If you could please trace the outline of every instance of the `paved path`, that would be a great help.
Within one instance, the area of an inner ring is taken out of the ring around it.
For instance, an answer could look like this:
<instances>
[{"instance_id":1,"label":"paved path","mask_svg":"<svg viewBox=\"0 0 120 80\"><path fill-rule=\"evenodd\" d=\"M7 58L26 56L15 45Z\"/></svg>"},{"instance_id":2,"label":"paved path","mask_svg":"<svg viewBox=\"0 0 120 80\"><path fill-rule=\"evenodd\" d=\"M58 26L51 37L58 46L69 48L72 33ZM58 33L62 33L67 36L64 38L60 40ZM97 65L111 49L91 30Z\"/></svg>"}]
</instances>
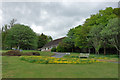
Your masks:
<instances>
[{"instance_id":1,"label":"paved path","mask_svg":"<svg viewBox=\"0 0 120 80\"><path fill-rule=\"evenodd\" d=\"M64 56L65 55L67 54L65 53L61 53L55 52L55 55L51 56L52 57L60 58Z\"/></svg>"}]
</instances>

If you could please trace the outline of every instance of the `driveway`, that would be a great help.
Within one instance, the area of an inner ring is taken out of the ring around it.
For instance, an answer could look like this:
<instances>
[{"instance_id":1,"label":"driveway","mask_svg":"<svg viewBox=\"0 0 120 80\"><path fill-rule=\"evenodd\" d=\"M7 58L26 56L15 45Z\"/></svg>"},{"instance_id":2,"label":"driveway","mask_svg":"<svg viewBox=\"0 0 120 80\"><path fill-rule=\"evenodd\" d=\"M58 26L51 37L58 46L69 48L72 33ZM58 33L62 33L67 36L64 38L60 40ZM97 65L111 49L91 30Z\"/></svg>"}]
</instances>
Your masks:
<instances>
[{"instance_id":1,"label":"driveway","mask_svg":"<svg viewBox=\"0 0 120 80\"><path fill-rule=\"evenodd\" d=\"M64 56L65 55L67 54L65 53L55 52L55 55L51 56L52 57L60 58Z\"/></svg>"}]
</instances>

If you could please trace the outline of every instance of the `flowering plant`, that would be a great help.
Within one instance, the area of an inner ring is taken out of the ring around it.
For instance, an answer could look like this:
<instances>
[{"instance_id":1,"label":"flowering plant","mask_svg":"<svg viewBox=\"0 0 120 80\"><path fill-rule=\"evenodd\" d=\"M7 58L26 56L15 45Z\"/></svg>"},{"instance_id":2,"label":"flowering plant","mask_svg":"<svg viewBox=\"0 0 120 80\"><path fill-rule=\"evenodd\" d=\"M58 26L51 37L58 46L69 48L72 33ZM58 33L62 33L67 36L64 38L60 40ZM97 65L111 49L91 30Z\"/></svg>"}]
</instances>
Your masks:
<instances>
[{"instance_id":1,"label":"flowering plant","mask_svg":"<svg viewBox=\"0 0 120 80\"><path fill-rule=\"evenodd\" d=\"M93 59L86 59L72 58L57 58L53 57L41 56L21 56L20 59L26 61L33 63L37 63L46 64L81 64L85 63L83 64L88 63L95 63L100 62L100 61Z\"/></svg>"}]
</instances>

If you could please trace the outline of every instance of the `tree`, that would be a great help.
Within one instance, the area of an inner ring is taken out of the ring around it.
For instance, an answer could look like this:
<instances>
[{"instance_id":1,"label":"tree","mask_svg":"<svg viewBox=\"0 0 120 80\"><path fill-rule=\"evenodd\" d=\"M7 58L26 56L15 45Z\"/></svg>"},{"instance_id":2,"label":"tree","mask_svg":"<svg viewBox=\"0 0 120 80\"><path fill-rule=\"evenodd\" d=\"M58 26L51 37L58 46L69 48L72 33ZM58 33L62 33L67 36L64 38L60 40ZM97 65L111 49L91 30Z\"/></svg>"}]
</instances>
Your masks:
<instances>
[{"instance_id":1,"label":"tree","mask_svg":"<svg viewBox=\"0 0 120 80\"><path fill-rule=\"evenodd\" d=\"M107 38L107 39L109 43L110 44L114 46L119 52L119 56L120 54L120 21L119 23L120 19L120 18L115 18L108 21L110 22L106 25L108 26L104 26L106 27L101 31L101 35Z\"/></svg>"},{"instance_id":2,"label":"tree","mask_svg":"<svg viewBox=\"0 0 120 80\"><path fill-rule=\"evenodd\" d=\"M68 49L67 45L68 47L68 44L61 42L60 42L56 49L57 52L67 52L68 50L66 49Z\"/></svg>"},{"instance_id":3,"label":"tree","mask_svg":"<svg viewBox=\"0 0 120 80\"><path fill-rule=\"evenodd\" d=\"M19 49L19 48L26 49L36 49L37 45L37 37L35 32L33 32L33 30L29 27L24 25L18 24L16 24L12 27L11 28L8 32L6 41L9 46L16 47Z\"/></svg>"},{"instance_id":4,"label":"tree","mask_svg":"<svg viewBox=\"0 0 120 80\"><path fill-rule=\"evenodd\" d=\"M53 47L51 50L51 52L56 52L56 47Z\"/></svg>"},{"instance_id":5,"label":"tree","mask_svg":"<svg viewBox=\"0 0 120 80\"><path fill-rule=\"evenodd\" d=\"M67 47L70 49L72 50L68 50L73 52L75 47L75 41L74 43L75 33L75 28L73 28L69 30L66 38L63 39L63 42L69 45Z\"/></svg>"},{"instance_id":6,"label":"tree","mask_svg":"<svg viewBox=\"0 0 120 80\"><path fill-rule=\"evenodd\" d=\"M88 46L87 37L91 27L89 26L82 26L78 28L75 30L75 36L74 40L75 42L75 46L78 46L80 48L88 48Z\"/></svg>"},{"instance_id":7,"label":"tree","mask_svg":"<svg viewBox=\"0 0 120 80\"><path fill-rule=\"evenodd\" d=\"M99 54L99 50L101 46L102 41L101 38L101 34L100 33L102 29L101 25L94 25L90 31L89 33L89 37L87 38L89 42L90 41L92 45L95 49L96 54Z\"/></svg>"},{"instance_id":8,"label":"tree","mask_svg":"<svg viewBox=\"0 0 120 80\"><path fill-rule=\"evenodd\" d=\"M10 22L9 28L13 27L14 25L17 20L18 19L12 19Z\"/></svg>"},{"instance_id":9,"label":"tree","mask_svg":"<svg viewBox=\"0 0 120 80\"><path fill-rule=\"evenodd\" d=\"M8 30L8 25L6 23L3 27L2 25L2 33L1 31L2 35L2 49L5 49L7 45L6 44L5 39L6 41L6 37L9 29Z\"/></svg>"},{"instance_id":10,"label":"tree","mask_svg":"<svg viewBox=\"0 0 120 80\"><path fill-rule=\"evenodd\" d=\"M41 35L38 35L38 42L37 42L38 44L38 48L42 48L45 44L51 41L52 41L52 37L50 36L48 36L42 33Z\"/></svg>"},{"instance_id":11,"label":"tree","mask_svg":"<svg viewBox=\"0 0 120 80\"><path fill-rule=\"evenodd\" d=\"M2 35L2 49L6 49L8 46L6 43L6 39L9 29L14 26L16 21L18 21L16 19L12 19L9 24L4 24L6 25L2 26L2 33L1 31Z\"/></svg>"}]
</instances>

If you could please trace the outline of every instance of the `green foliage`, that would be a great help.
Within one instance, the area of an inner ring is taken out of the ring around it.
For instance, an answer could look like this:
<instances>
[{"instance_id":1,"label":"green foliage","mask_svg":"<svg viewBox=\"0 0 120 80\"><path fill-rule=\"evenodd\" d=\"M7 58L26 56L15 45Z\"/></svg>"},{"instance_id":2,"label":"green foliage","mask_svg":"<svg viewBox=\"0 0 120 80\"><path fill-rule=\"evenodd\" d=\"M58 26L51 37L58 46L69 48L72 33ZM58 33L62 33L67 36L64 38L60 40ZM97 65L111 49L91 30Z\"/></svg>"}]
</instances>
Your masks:
<instances>
[{"instance_id":1,"label":"green foliage","mask_svg":"<svg viewBox=\"0 0 120 80\"><path fill-rule=\"evenodd\" d=\"M104 47L104 51L105 53L105 49L107 45L109 45L109 47L113 46L113 44L111 45L107 44L109 43L107 42L111 40L112 42L113 40L107 38L107 36L102 35L101 32L105 27L106 26L110 25L110 24L109 20L113 19L117 17L119 17L119 12L120 8L115 8L113 9L112 7L108 7L104 10L98 10L100 11L96 14L93 14L89 17L91 18L86 19L85 23L82 26L80 25L74 28L70 29L67 35L67 37L65 41L63 42L68 43L74 45L74 47L78 47L81 48L81 49L94 47L96 51L96 53L99 53L99 49L103 47ZM118 32L115 30L112 32L110 33L116 32L114 33ZM118 40L118 39L119 38L115 39ZM114 21L113 24L115 23ZM113 25L116 26L118 25Z\"/></svg>"},{"instance_id":2,"label":"green foliage","mask_svg":"<svg viewBox=\"0 0 120 80\"><path fill-rule=\"evenodd\" d=\"M90 29L90 26L86 26L85 28L85 26L81 26L81 27L76 29L74 41L75 41L75 46L78 46L80 48L84 48L88 47L87 37Z\"/></svg>"},{"instance_id":3,"label":"green foliage","mask_svg":"<svg viewBox=\"0 0 120 80\"><path fill-rule=\"evenodd\" d=\"M115 8L113 11L113 13L119 17L120 19L120 8Z\"/></svg>"},{"instance_id":4,"label":"green foliage","mask_svg":"<svg viewBox=\"0 0 120 80\"><path fill-rule=\"evenodd\" d=\"M9 46L16 47L24 49L36 49L37 47L37 37L35 32L33 32L33 30L29 27L24 25L18 24L16 24L9 30L6 41Z\"/></svg>"},{"instance_id":5,"label":"green foliage","mask_svg":"<svg viewBox=\"0 0 120 80\"><path fill-rule=\"evenodd\" d=\"M42 48L45 44L51 41L52 41L52 37L50 36L48 36L42 33L41 35L38 35L38 48Z\"/></svg>"},{"instance_id":6,"label":"green foliage","mask_svg":"<svg viewBox=\"0 0 120 80\"><path fill-rule=\"evenodd\" d=\"M108 42L114 46L119 52L120 54L120 21L119 23L120 19L120 18L115 18L110 20L109 21L109 22L107 26L105 26L105 27L102 31L102 33L101 31L102 36L106 37L107 40L108 38Z\"/></svg>"},{"instance_id":7,"label":"green foliage","mask_svg":"<svg viewBox=\"0 0 120 80\"><path fill-rule=\"evenodd\" d=\"M51 52L56 52L56 47L53 47L51 50Z\"/></svg>"},{"instance_id":8,"label":"green foliage","mask_svg":"<svg viewBox=\"0 0 120 80\"><path fill-rule=\"evenodd\" d=\"M74 47L74 46L75 45L70 42L68 37L64 38L66 39L62 39L64 40L60 43L59 44L56 49L57 52L72 52Z\"/></svg>"},{"instance_id":9,"label":"green foliage","mask_svg":"<svg viewBox=\"0 0 120 80\"><path fill-rule=\"evenodd\" d=\"M102 25L97 25L99 26L96 25L94 26L93 26L89 33L89 37L87 38L90 43L91 41L92 46L95 48L96 52L96 55L98 53L99 55L99 50L101 46L101 41L102 43L101 38L101 36L99 32L101 32L102 28Z\"/></svg>"},{"instance_id":10,"label":"green foliage","mask_svg":"<svg viewBox=\"0 0 120 80\"><path fill-rule=\"evenodd\" d=\"M57 52L65 52L66 51L65 48L65 44L63 43L59 43L59 44L56 49Z\"/></svg>"}]
</instances>

